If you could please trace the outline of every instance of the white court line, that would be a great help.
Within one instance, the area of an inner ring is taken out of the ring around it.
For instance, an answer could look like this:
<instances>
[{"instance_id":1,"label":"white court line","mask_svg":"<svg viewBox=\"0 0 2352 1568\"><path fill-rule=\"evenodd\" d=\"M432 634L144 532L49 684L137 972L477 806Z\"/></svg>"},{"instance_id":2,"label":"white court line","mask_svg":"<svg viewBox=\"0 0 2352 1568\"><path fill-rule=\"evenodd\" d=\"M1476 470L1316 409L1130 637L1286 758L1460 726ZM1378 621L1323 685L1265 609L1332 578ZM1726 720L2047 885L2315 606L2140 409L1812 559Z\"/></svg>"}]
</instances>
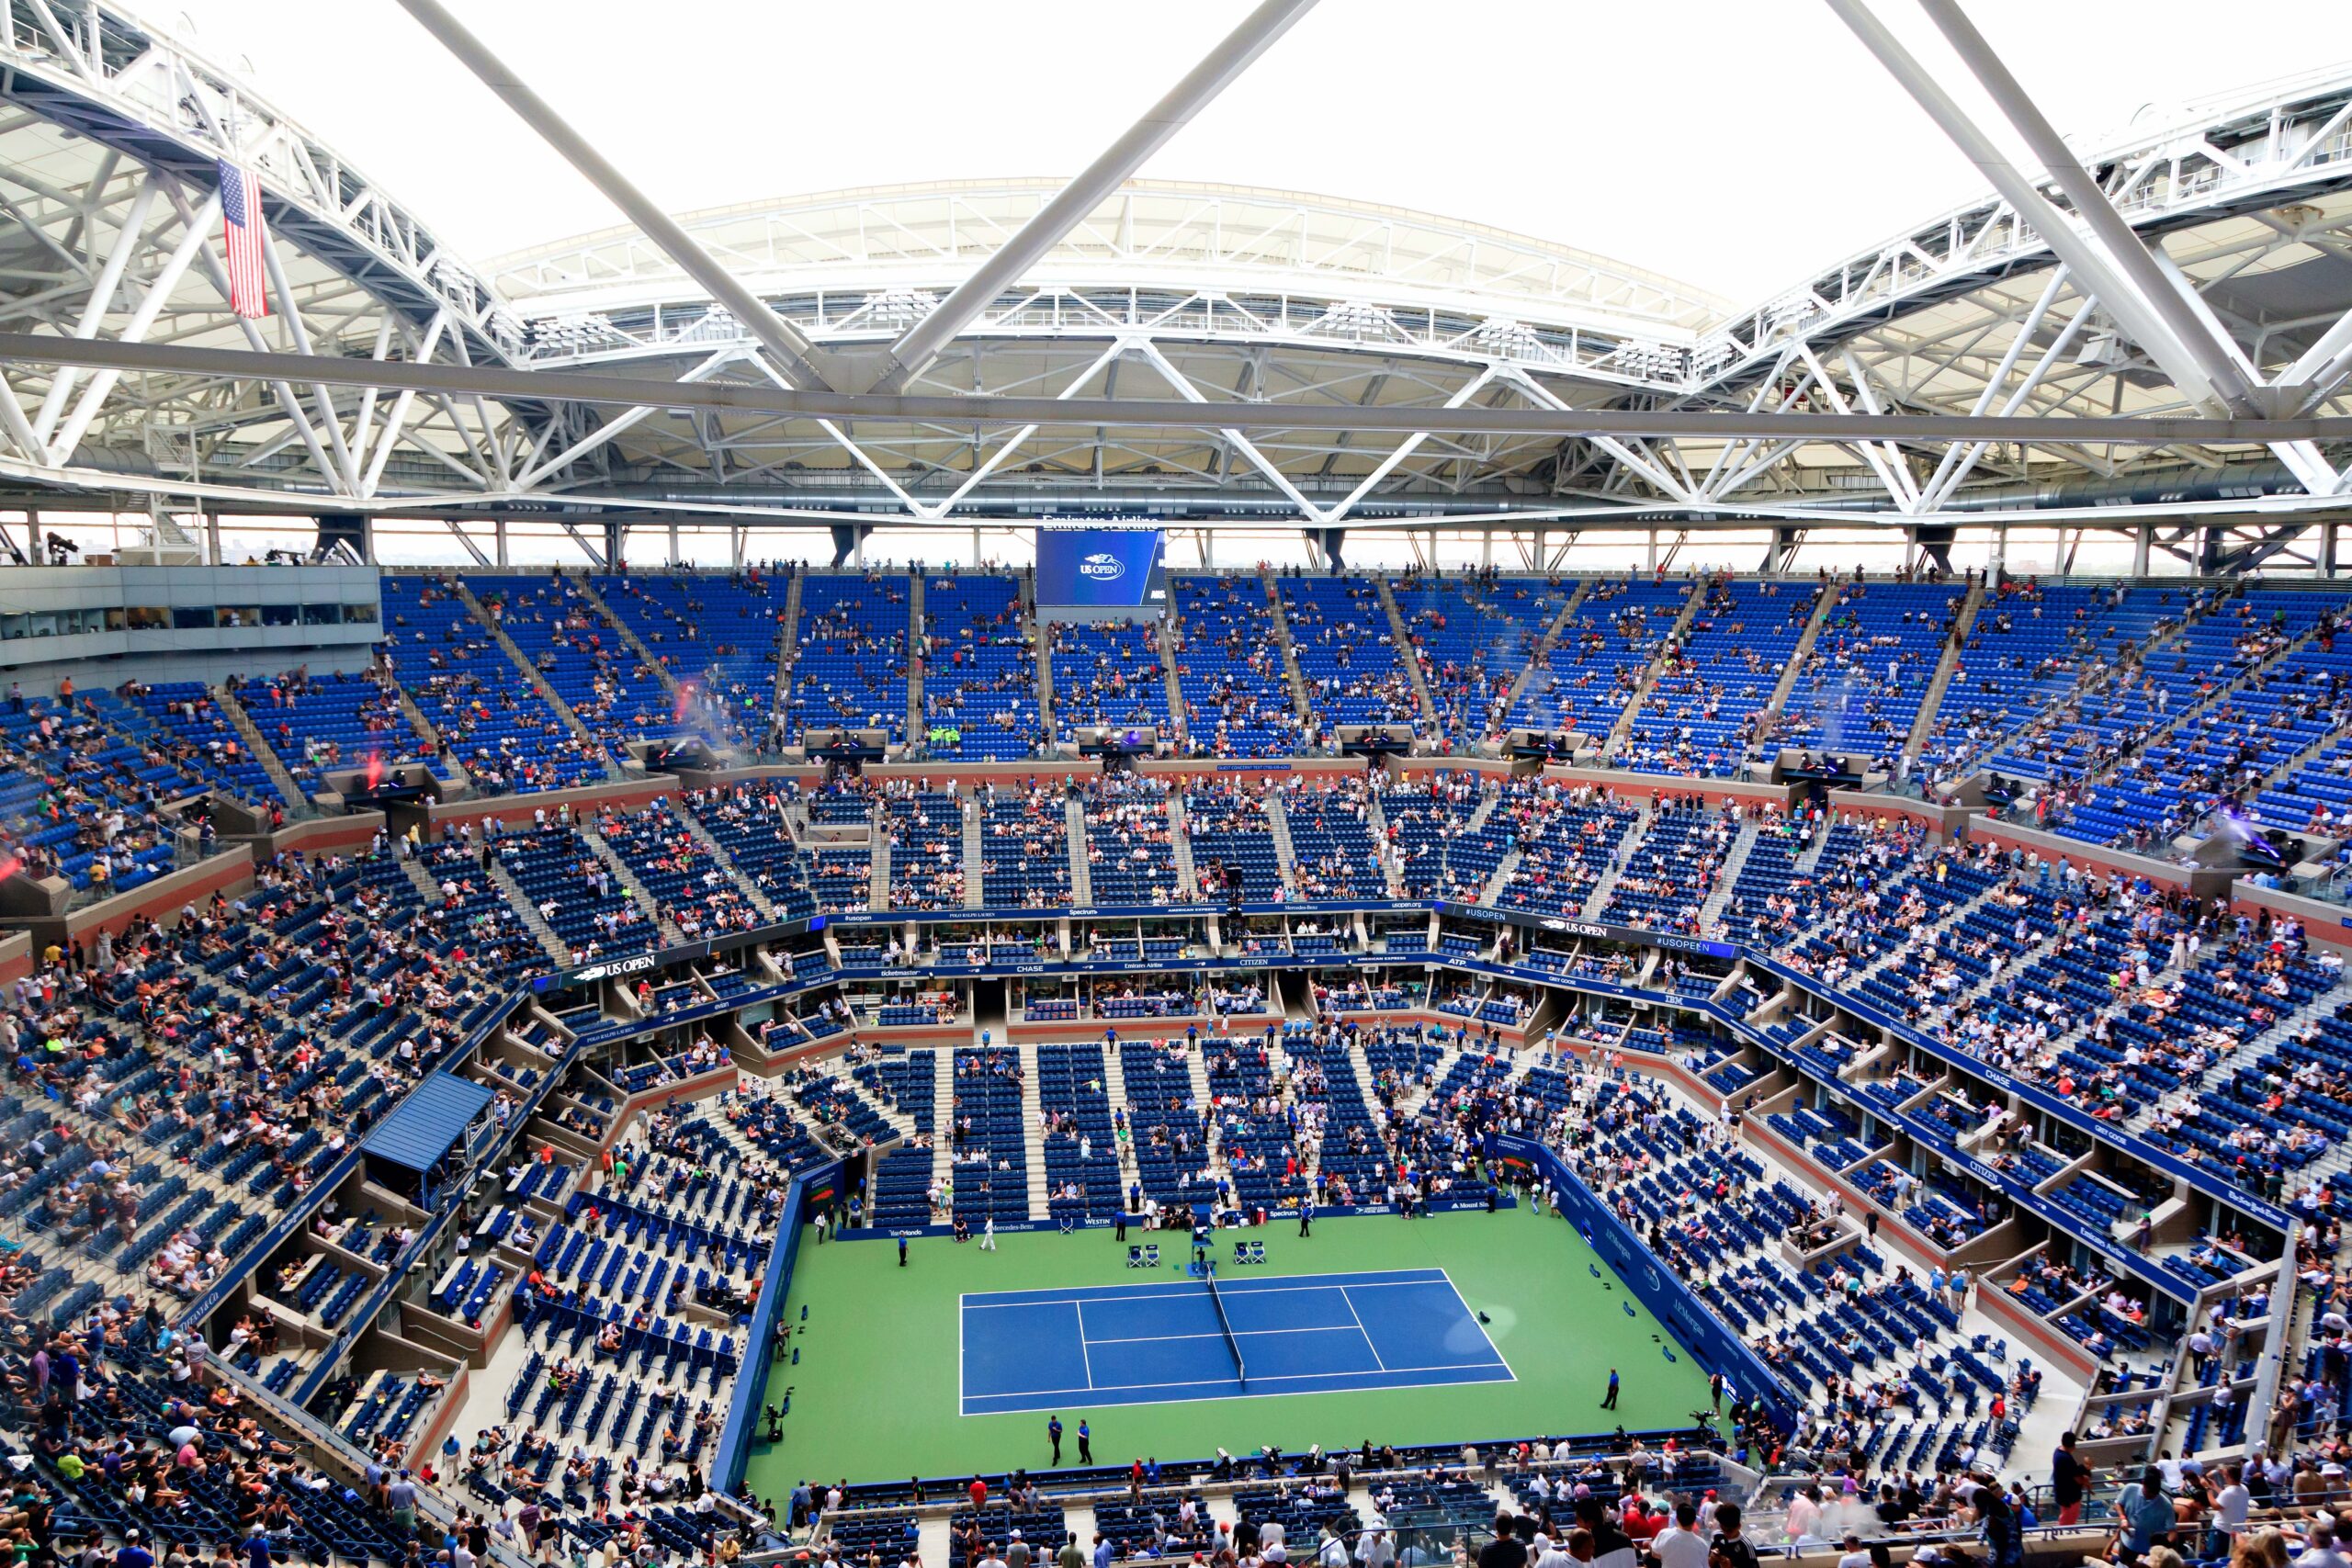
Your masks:
<instances>
[{"instance_id":1,"label":"white court line","mask_svg":"<svg viewBox=\"0 0 2352 1568\"><path fill-rule=\"evenodd\" d=\"M1357 1280L1346 1288L1331 1282L1338 1279L1353 1279L1353 1275L1246 1275L1228 1280L1220 1276L1220 1287L1234 1294L1283 1293L1292 1289L1389 1288L1449 1282L1442 1268L1415 1270L1362 1271L1425 1277ZM1202 1287L1199 1280L1180 1282L1148 1281L1127 1285L1070 1287L1071 1291L1097 1292L1082 1298L1098 1302L1165 1299L1196 1294ZM1019 1301L974 1301L976 1295L1023 1294L1039 1298L1041 1292L963 1292L958 1299L961 1311L1057 1305L1078 1297L1057 1293L1048 1298ZM1285 1285L1290 1280L1306 1282L1298 1286ZM1282 1286L1280 1290L1267 1291L1266 1286Z\"/></svg>"},{"instance_id":2,"label":"white court line","mask_svg":"<svg viewBox=\"0 0 2352 1568\"><path fill-rule=\"evenodd\" d=\"M1091 1297L1066 1296L1055 1301L975 1302L971 1292L959 1293L959 1417L972 1415L968 1407L973 1399L1032 1398L1047 1401L1160 1388L1209 1387L1213 1383L1199 1380L1096 1386L1091 1383L1091 1358L1085 1358L1088 1387L1058 1390L1020 1391L969 1396L963 1394L961 1312L991 1307L1047 1307L1067 1304L1079 1311L1082 1358L1087 1345L1082 1311L1085 1299L1120 1301L1172 1299L1193 1295L1200 1290L1199 1280L1178 1283L1096 1288L1115 1291L1116 1294ZM1330 1385L1376 1377L1453 1371L1501 1371L1501 1377L1471 1381L1520 1381L1500 1350L1481 1329L1494 1359L1388 1369L1374 1348L1372 1352L1384 1370L1379 1372L1324 1372L1252 1376L1250 1388L1234 1393L1203 1393L1198 1399L1243 1399L1289 1396L1288 1391L1279 1388L1251 1393L1259 1385L1312 1382L1325 1386L1306 1392L1341 1391ZM1412 1277L1362 1280L1347 1286L1329 1282L1340 1275L1248 1276L1245 1295L1277 1295L1314 1291L1340 1292L1346 1301L1360 1334L1364 1331L1348 1293L1354 1289L1398 1288L1442 1283L1454 1293L1465 1317L1475 1324L1476 1315L1446 1269L1391 1270ZM1139 1339L1090 1341L1103 1344L1216 1337L1209 1335L1149 1336ZM1264 1334L1337 1331L1329 1328L1250 1330L1236 1337Z\"/></svg>"},{"instance_id":3,"label":"white court line","mask_svg":"<svg viewBox=\"0 0 2352 1568\"><path fill-rule=\"evenodd\" d=\"M1215 1385L1218 1380L1192 1380L1093 1386L1080 1389L1009 1391L1004 1393L972 1396L982 1401L1011 1398L1047 1399L1094 1394L1123 1393L1138 1390ZM1498 1363L1492 1360L1393 1370L1388 1372L1314 1372L1250 1378L1251 1386L1268 1382L1317 1382L1441 1371L1497 1371ZM1216 1393L1214 1398L1271 1397L1275 1395L1243 1393ZM1507 1381L1500 1377L1477 1381Z\"/></svg>"},{"instance_id":4,"label":"white court line","mask_svg":"<svg viewBox=\"0 0 2352 1568\"><path fill-rule=\"evenodd\" d=\"M1077 1313L1082 1364L1090 1392L1092 1387L1091 1365L1091 1357L1088 1353L1088 1338L1084 1322L1082 1299L1070 1302Z\"/></svg>"},{"instance_id":5,"label":"white court line","mask_svg":"<svg viewBox=\"0 0 2352 1568\"><path fill-rule=\"evenodd\" d=\"M1357 1331L1375 1362L1376 1368L1385 1373L1388 1369L1378 1352L1354 1307L1346 1287L1340 1287L1340 1292L1354 1321Z\"/></svg>"},{"instance_id":6,"label":"white court line","mask_svg":"<svg viewBox=\"0 0 2352 1568\"><path fill-rule=\"evenodd\" d=\"M1476 1314L1447 1271L1441 1269L1439 1272L1449 1289L1453 1292L1465 1314L1474 1325L1477 1324ZM1510 1381L1517 1382L1516 1374L1498 1347L1493 1343L1491 1336L1486 1335L1483 1326L1480 1326L1481 1337L1486 1339L1488 1347Z\"/></svg>"},{"instance_id":7,"label":"white court line","mask_svg":"<svg viewBox=\"0 0 2352 1568\"><path fill-rule=\"evenodd\" d=\"M1167 1341L1196 1339L1217 1340L1224 1337L1220 1334L1166 1334L1093 1340L1090 1339L1087 1343L1108 1345L1134 1343L1159 1343ZM1234 1330L1235 1337L1241 1338L1286 1334L1325 1334L1347 1331L1347 1325L1335 1325Z\"/></svg>"}]
</instances>

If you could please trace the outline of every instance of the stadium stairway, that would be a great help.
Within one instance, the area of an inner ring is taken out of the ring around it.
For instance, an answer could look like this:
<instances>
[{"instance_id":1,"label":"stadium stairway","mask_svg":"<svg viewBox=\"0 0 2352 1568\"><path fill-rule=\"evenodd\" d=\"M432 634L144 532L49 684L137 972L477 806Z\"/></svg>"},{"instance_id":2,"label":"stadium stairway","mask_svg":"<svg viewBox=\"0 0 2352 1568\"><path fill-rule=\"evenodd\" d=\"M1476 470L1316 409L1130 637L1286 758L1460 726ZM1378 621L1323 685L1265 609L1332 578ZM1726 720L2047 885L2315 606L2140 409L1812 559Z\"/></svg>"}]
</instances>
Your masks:
<instances>
[{"instance_id":1,"label":"stadium stairway","mask_svg":"<svg viewBox=\"0 0 2352 1568\"><path fill-rule=\"evenodd\" d=\"M1177 671L1174 646L1175 624L1172 613L1163 613L1156 626L1156 638L1160 656L1168 712L1178 739L1190 739L1190 728L1181 681Z\"/></svg>"},{"instance_id":2,"label":"stadium stairway","mask_svg":"<svg viewBox=\"0 0 2352 1568\"><path fill-rule=\"evenodd\" d=\"M1507 716L1512 711L1537 672L1550 669L1550 654L1566 630L1574 624L1591 585L1591 579L1578 582L1561 610L1546 626L1532 653L1518 672L1492 711L1494 716ZM1495 728L1495 719L1490 717L1486 727L1489 729Z\"/></svg>"},{"instance_id":3,"label":"stadium stairway","mask_svg":"<svg viewBox=\"0 0 2352 1568\"><path fill-rule=\"evenodd\" d=\"M1262 803L1275 852L1278 870L1283 886L1295 888L1297 885L1295 852L1289 830L1285 798L1281 791L1269 789L1263 795Z\"/></svg>"},{"instance_id":4,"label":"stadium stairway","mask_svg":"<svg viewBox=\"0 0 2352 1568\"><path fill-rule=\"evenodd\" d=\"M1506 851L1480 892L1477 902L1489 907L1498 905L1523 858L1523 852L1515 845ZM1483 804L1481 809L1490 811L1493 802Z\"/></svg>"},{"instance_id":5,"label":"stadium stairway","mask_svg":"<svg viewBox=\"0 0 2352 1568\"><path fill-rule=\"evenodd\" d=\"M1071 871L1072 895L1076 907L1088 907L1093 905L1094 898L1090 864L1086 848L1087 841L1083 808L1077 797L1071 796L1065 799L1065 813L1069 838L1067 852Z\"/></svg>"},{"instance_id":6,"label":"stadium stairway","mask_svg":"<svg viewBox=\"0 0 2352 1568\"><path fill-rule=\"evenodd\" d=\"M1378 597L1387 615L1394 645L1418 698L1422 718L1430 734L1438 733L1440 718L1421 662L1400 609L1396 601L1387 574L1384 573L1373 579Z\"/></svg>"},{"instance_id":7,"label":"stadium stairway","mask_svg":"<svg viewBox=\"0 0 2352 1568\"><path fill-rule=\"evenodd\" d=\"M918 745L928 731L922 694L929 659L920 650L925 646L922 638L931 634L926 616L927 575L914 572L910 578L910 626L916 634L910 640L907 671L907 736L910 746Z\"/></svg>"},{"instance_id":8,"label":"stadium stairway","mask_svg":"<svg viewBox=\"0 0 2352 1568\"><path fill-rule=\"evenodd\" d=\"M1781 677L1760 710L1753 716L1754 734L1768 746L1775 726L1802 677L1826 620L1839 600L1841 585L1834 580L1816 592L1811 614L1789 656Z\"/></svg>"},{"instance_id":9,"label":"stadium stairway","mask_svg":"<svg viewBox=\"0 0 2352 1568\"><path fill-rule=\"evenodd\" d=\"M1621 841L1621 848L1611 855L1610 862L1589 893L1578 916L1585 920L1597 920L1607 907L1623 869L1630 862L1655 818L1652 801L1645 800L1637 805L1635 821Z\"/></svg>"},{"instance_id":10,"label":"stadium stairway","mask_svg":"<svg viewBox=\"0 0 2352 1568\"><path fill-rule=\"evenodd\" d=\"M1023 1144L1027 1178L1028 1218L1040 1223L1050 1219L1049 1190L1041 1120L1042 1109L1040 1069L1037 1043L1030 1041L1015 1043L1021 1066L1021 1103L1024 1134Z\"/></svg>"},{"instance_id":11,"label":"stadium stairway","mask_svg":"<svg viewBox=\"0 0 2352 1568\"><path fill-rule=\"evenodd\" d=\"M956 1124L956 1077L952 1052L944 1046L938 1051L933 1080L933 1101L932 1122L933 1143L933 1182L935 1188L952 1181L954 1168L954 1128Z\"/></svg>"},{"instance_id":12,"label":"stadium stairway","mask_svg":"<svg viewBox=\"0 0 2352 1568\"><path fill-rule=\"evenodd\" d=\"M967 908L985 908L985 890L983 870L986 861L985 844L981 826L981 815L971 797L964 797L960 807L963 823L963 854L965 865L964 904Z\"/></svg>"},{"instance_id":13,"label":"stadium stairway","mask_svg":"<svg viewBox=\"0 0 2352 1568\"><path fill-rule=\"evenodd\" d=\"M782 913L709 831L694 810L685 808L682 804L673 814L681 825L713 859L715 863L762 915L772 920L781 919Z\"/></svg>"},{"instance_id":14,"label":"stadium stairway","mask_svg":"<svg viewBox=\"0 0 2352 1568\"><path fill-rule=\"evenodd\" d=\"M1761 822L1752 816L1742 822L1727 852L1713 886L1701 905L1699 914L1702 931L1721 932L1723 912L1733 894L1736 885L1760 834Z\"/></svg>"},{"instance_id":15,"label":"stadium stairway","mask_svg":"<svg viewBox=\"0 0 2352 1568\"><path fill-rule=\"evenodd\" d=\"M1034 655L1037 674L1041 730L1047 739L1057 739L1058 722L1051 667L1051 638L1040 615L1032 581L1016 591L1023 621Z\"/></svg>"},{"instance_id":16,"label":"stadium stairway","mask_svg":"<svg viewBox=\"0 0 2352 1568\"><path fill-rule=\"evenodd\" d=\"M1295 709L1311 728L1317 725L1317 716L1309 699L1307 686L1297 657L1285 610L1272 570L1267 569L1259 574L1269 603L1271 619Z\"/></svg>"},{"instance_id":17,"label":"stadium stairway","mask_svg":"<svg viewBox=\"0 0 2352 1568\"><path fill-rule=\"evenodd\" d=\"M1391 898L1404 897L1401 861L1390 841L1385 812L1382 803L1382 790L1372 788L1366 791L1366 825L1375 845L1385 887Z\"/></svg>"},{"instance_id":18,"label":"stadium stairway","mask_svg":"<svg viewBox=\"0 0 2352 1568\"><path fill-rule=\"evenodd\" d=\"M1193 856L1190 836L1182 803L1182 790L1170 789L1166 798L1166 805L1171 826L1171 855L1175 864L1180 890L1197 895L1200 889Z\"/></svg>"},{"instance_id":19,"label":"stadium stairway","mask_svg":"<svg viewBox=\"0 0 2352 1568\"><path fill-rule=\"evenodd\" d=\"M790 576L786 602L778 629L775 660L775 673L771 712L778 715L786 712L791 673L797 648L797 633L805 574L795 570Z\"/></svg>"},{"instance_id":20,"label":"stadium stairway","mask_svg":"<svg viewBox=\"0 0 2352 1568\"><path fill-rule=\"evenodd\" d=\"M241 702L231 694L225 684L209 688L216 706L236 730L250 755L258 762L282 796L291 807L308 806L311 796L299 785Z\"/></svg>"},{"instance_id":21,"label":"stadium stairway","mask_svg":"<svg viewBox=\"0 0 2352 1568\"><path fill-rule=\"evenodd\" d=\"M612 760L604 741L588 730L578 716L481 602L462 574L453 574L446 580L462 604L486 631L492 643L499 648L582 745L598 759L607 779L617 781L625 776Z\"/></svg>"},{"instance_id":22,"label":"stadium stairway","mask_svg":"<svg viewBox=\"0 0 2352 1568\"><path fill-rule=\"evenodd\" d=\"M889 908L891 838L882 825L887 818L870 818L870 881L867 908L879 910Z\"/></svg>"},{"instance_id":23,"label":"stadium stairway","mask_svg":"<svg viewBox=\"0 0 2352 1568\"><path fill-rule=\"evenodd\" d=\"M1204 1051L1196 1049L1187 1053L1186 1066L1192 1088L1193 1104L1205 1113L1213 1102L1214 1097L1208 1076ZM1224 1161L1217 1120L1212 1115L1209 1119L1210 1129L1206 1156L1206 1171L1213 1179L1230 1180L1230 1174Z\"/></svg>"},{"instance_id":24,"label":"stadium stairway","mask_svg":"<svg viewBox=\"0 0 2352 1568\"><path fill-rule=\"evenodd\" d=\"M1936 670L1922 701L1901 756L1906 768L1916 763L1930 735L1943 698L1958 672L1967 639L1985 599L1984 579L1974 578L1958 610L1955 622L1957 635L1947 638Z\"/></svg>"},{"instance_id":25,"label":"stadium stairway","mask_svg":"<svg viewBox=\"0 0 2352 1568\"><path fill-rule=\"evenodd\" d=\"M670 943L683 945L686 939L666 910L639 879L625 860L605 839L591 819L582 818L576 825L577 830L593 853L613 873L620 887L656 924L662 935ZM730 864L722 854L718 863Z\"/></svg>"},{"instance_id":26,"label":"stadium stairway","mask_svg":"<svg viewBox=\"0 0 2352 1568\"><path fill-rule=\"evenodd\" d=\"M1643 708L1662 673L1666 649L1681 645L1687 637L1690 625L1706 597L1707 579L1695 577L1687 582L1682 608L1671 626L1650 649L1640 682L1623 705L1603 745L1604 757L1614 757L1623 750Z\"/></svg>"},{"instance_id":27,"label":"stadium stairway","mask_svg":"<svg viewBox=\"0 0 2352 1568\"><path fill-rule=\"evenodd\" d=\"M457 785L455 794L461 796L472 793L471 776L459 761L454 749L447 749L440 732L401 682L394 681L390 683L400 712L433 755L432 771Z\"/></svg>"},{"instance_id":28,"label":"stadium stairway","mask_svg":"<svg viewBox=\"0 0 2352 1568\"><path fill-rule=\"evenodd\" d=\"M489 877L520 914L526 926L559 967L570 965L574 960L569 947L546 921L503 863L493 856Z\"/></svg>"},{"instance_id":29,"label":"stadium stairway","mask_svg":"<svg viewBox=\"0 0 2352 1568\"><path fill-rule=\"evenodd\" d=\"M650 669L668 695L674 701L680 693L680 683L668 664L638 633L626 620L615 614L594 587L591 574L583 572L572 579L572 587L604 623L604 628L614 632L620 641Z\"/></svg>"}]
</instances>

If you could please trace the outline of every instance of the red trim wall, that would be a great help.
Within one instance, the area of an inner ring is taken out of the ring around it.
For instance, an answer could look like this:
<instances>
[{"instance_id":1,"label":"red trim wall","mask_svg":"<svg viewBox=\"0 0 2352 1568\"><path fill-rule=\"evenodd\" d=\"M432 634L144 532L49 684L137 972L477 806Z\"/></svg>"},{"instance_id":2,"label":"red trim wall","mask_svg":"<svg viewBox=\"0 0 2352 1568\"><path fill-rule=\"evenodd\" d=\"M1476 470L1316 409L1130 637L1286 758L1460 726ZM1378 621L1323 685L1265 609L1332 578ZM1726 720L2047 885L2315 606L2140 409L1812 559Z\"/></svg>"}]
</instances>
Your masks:
<instances>
[{"instance_id":1,"label":"red trim wall","mask_svg":"<svg viewBox=\"0 0 2352 1568\"><path fill-rule=\"evenodd\" d=\"M2184 892L2192 888L2188 868L2103 850L2098 846L2072 843L2062 852L2011 831L2009 826L1978 816L1971 818L1967 834L1971 842L1987 841L2004 849L2020 850L2033 859L2046 861L2060 868L2069 863L2130 876L2143 876L2152 883Z\"/></svg>"},{"instance_id":2,"label":"red trim wall","mask_svg":"<svg viewBox=\"0 0 2352 1568\"><path fill-rule=\"evenodd\" d=\"M187 903L199 903L216 892L230 893L241 891L253 882L254 852L241 844L191 866L130 891L69 913L64 919L68 937L94 937L101 929L119 936L136 916L160 919Z\"/></svg>"}]
</instances>

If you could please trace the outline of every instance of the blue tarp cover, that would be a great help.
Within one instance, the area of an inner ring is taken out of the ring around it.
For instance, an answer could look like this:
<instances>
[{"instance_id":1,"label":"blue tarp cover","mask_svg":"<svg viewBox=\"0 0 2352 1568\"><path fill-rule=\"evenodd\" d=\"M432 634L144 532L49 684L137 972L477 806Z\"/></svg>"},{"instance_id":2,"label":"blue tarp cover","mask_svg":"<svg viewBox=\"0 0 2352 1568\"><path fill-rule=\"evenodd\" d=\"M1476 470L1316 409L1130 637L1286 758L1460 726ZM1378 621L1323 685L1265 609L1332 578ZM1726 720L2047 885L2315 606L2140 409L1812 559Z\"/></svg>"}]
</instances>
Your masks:
<instances>
[{"instance_id":1,"label":"blue tarp cover","mask_svg":"<svg viewBox=\"0 0 2352 1568\"><path fill-rule=\"evenodd\" d=\"M419 1173L428 1171L458 1140L467 1125L494 1096L491 1088L447 1073L436 1073L424 1081L415 1092L383 1120L362 1142L363 1152Z\"/></svg>"}]
</instances>

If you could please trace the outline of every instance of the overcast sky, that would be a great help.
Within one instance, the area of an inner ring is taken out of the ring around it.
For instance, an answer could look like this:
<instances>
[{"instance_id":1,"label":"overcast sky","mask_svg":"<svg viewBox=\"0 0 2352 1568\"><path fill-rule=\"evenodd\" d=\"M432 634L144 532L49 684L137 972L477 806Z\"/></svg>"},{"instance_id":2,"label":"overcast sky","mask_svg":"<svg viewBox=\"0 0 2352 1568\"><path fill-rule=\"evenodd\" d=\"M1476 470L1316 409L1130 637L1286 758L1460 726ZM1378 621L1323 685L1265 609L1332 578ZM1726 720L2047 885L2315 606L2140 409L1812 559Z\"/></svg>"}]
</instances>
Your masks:
<instances>
[{"instance_id":1,"label":"overcast sky","mask_svg":"<svg viewBox=\"0 0 2352 1568\"><path fill-rule=\"evenodd\" d=\"M1289 187L1455 215L1577 245L1752 303L1898 230L1982 194L1987 186L1818 0L1325 0L1141 171L1147 176ZM453 8L597 147L673 211L862 184L1075 172L1247 11L1250 0L868 0L813 5L786 0L458 0ZM150 0L144 14L248 79L476 259L617 221L616 213L390 0ZM2242 0L2224 8L2180 0L1972 0L1970 14L2060 128L2087 151L2147 111L2352 59L2352 6L2342 0ZM1951 77L1961 71L1909 0L1876 0L1881 15Z\"/></svg>"}]
</instances>

